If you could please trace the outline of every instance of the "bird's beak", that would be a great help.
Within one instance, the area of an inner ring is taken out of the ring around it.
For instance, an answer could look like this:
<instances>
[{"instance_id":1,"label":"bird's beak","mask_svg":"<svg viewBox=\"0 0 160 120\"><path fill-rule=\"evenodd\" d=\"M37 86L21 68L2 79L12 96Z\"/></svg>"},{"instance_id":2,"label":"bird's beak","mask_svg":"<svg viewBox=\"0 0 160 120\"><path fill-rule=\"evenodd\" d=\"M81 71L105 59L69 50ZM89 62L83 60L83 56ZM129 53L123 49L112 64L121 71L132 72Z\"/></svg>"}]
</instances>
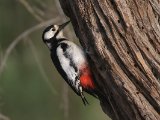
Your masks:
<instances>
[{"instance_id":1,"label":"bird's beak","mask_svg":"<svg viewBox=\"0 0 160 120\"><path fill-rule=\"evenodd\" d=\"M69 25L70 20L66 22L61 25L59 25L59 29L57 30L61 31L68 23Z\"/></svg>"}]
</instances>

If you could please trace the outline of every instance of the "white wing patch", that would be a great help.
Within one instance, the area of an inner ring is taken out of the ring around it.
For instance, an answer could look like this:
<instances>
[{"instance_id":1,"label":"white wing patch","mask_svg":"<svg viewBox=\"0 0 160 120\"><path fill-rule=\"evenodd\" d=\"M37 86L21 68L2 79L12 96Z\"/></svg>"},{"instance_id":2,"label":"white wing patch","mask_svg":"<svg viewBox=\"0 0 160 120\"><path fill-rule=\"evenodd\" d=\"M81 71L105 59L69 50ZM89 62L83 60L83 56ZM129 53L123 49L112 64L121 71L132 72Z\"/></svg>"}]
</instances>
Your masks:
<instances>
[{"instance_id":1,"label":"white wing patch","mask_svg":"<svg viewBox=\"0 0 160 120\"><path fill-rule=\"evenodd\" d=\"M72 68L74 67L70 65L70 59L65 57L64 54L63 49L59 46L57 49L57 55L59 59L61 65L67 76L70 81L69 81L73 86L73 84L75 81L75 79L77 75L77 73L76 73L74 68Z\"/></svg>"},{"instance_id":2,"label":"white wing patch","mask_svg":"<svg viewBox=\"0 0 160 120\"><path fill-rule=\"evenodd\" d=\"M71 56L72 60L76 66L78 68L79 68L83 65L87 63L86 57L85 54L81 48L77 45L72 42L68 41L63 41L63 43L65 43L69 45L69 48L65 51Z\"/></svg>"},{"instance_id":3,"label":"white wing patch","mask_svg":"<svg viewBox=\"0 0 160 120\"><path fill-rule=\"evenodd\" d=\"M74 88L76 88L77 92L78 90L79 92L78 87L76 84L76 79L78 75L79 77L79 70L77 71L74 70L76 69L72 66L70 64L71 60L73 62L76 68L79 68L86 63L86 58L83 52L80 47L73 43L69 41L65 42L67 41L63 41L62 43L65 43L69 46L67 47L65 52L63 52L63 50L60 45L59 47L58 45L57 50L57 55L61 65L67 76L69 81ZM70 58L68 58L64 55L66 54L70 56Z\"/></svg>"}]
</instances>

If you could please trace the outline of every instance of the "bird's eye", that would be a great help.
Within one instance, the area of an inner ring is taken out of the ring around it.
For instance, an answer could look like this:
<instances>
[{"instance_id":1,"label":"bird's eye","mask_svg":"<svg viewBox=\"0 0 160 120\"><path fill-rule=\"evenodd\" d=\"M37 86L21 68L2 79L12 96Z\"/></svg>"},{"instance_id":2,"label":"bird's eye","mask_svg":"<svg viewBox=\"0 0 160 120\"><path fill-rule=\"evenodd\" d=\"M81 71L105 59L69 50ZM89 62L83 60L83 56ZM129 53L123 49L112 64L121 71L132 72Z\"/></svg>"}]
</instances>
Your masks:
<instances>
[{"instance_id":1,"label":"bird's eye","mask_svg":"<svg viewBox=\"0 0 160 120\"><path fill-rule=\"evenodd\" d=\"M54 27L50 30L55 31L55 27Z\"/></svg>"}]
</instances>

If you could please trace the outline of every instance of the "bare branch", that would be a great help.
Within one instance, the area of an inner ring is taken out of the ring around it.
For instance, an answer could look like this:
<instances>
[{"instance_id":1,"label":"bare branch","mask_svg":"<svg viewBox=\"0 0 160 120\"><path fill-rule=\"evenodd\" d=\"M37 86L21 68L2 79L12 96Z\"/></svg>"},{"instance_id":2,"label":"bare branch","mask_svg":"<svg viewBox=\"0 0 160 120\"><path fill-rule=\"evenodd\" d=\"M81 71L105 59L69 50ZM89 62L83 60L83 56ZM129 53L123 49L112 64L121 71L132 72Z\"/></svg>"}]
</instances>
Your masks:
<instances>
[{"instance_id":1,"label":"bare branch","mask_svg":"<svg viewBox=\"0 0 160 120\"><path fill-rule=\"evenodd\" d=\"M60 15L60 16L64 18L64 22L63 20L64 23L66 19L64 14L59 3L59 1L55 1L56 5L56 7Z\"/></svg>"},{"instance_id":2,"label":"bare branch","mask_svg":"<svg viewBox=\"0 0 160 120\"><path fill-rule=\"evenodd\" d=\"M2 61L3 55L3 53L1 45L0 46L0 61Z\"/></svg>"},{"instance_id":3,"label":"bare branch","mask_svg":"<svg viewBox=\"0 0 160 120\"><path fill-rule=\"evenodd\" d=\"M0 120L11 120L9 118L0 113Z\"/></svg>"},{"instance_id":4,"label":"bare branch","mask_svg":"<svg viewBox=\"0 0 160 120\"><path fill-rule=\"evenodd\" d=\"M35 11L29 3L25 0L19 0L20 3L27 9L29 13L35 17L36 19L37 20L41 22L44 20L35 12Z\"/></svg>"},{"instance_id":5,"label":"bare branch","mask_svg":"<svg viewBox=\"0 0 160 120\"><path fill-rule=\"evenodd\" d=\"M67 120L69 119L69 90L68 85L67 87L65 82L62 87L63 87L62 96L63 100L62 98L63 102L63 107L64 115L64 119ZM63 12L59 3L59 1L55 1L57 9L59 13L61 18L63 18L63 21L61 22L65 22L66 21L66 17L63 16L65 16ZM73 33L70 32L72 31L68 28L65 29L67 29L67 33L66 33L69 38L71 38L71 42L72 41L74 37L73 38Z\"/></svg>"},{"instance_id":6,"label":"bare branch","mask_svg":"<svg viewBox=\"0 0 160 120\"><path fill-rule=\"evenodd\" d=\"M46 3L45 5L45 2L41 0L36 0L36 4L37 2L41 7L46 8L48 7Z\"/></svg>"},{"instance_id":7,"label":"bare branch","mask_svg":"<svg viewBox=\"0 0 160 120\"><path fill-rule=\"evenodd\" d=\"M9 56L12 51L21 40L30 34L39 29L43 27L48 25L49 24L56 22L60 20L59 17L55 17L57 18L51 19L47 21L42 22L28 29L22 33L17 37L16 37L6 50L4 55L0 64L0 76L5 66L5 64Z\"/></svg>"},{"instance_id":8,"label":"bare branch","mask_svg":"<svg viewBox=\"0 0 160 120\"><path fill-rule=\"evenodd\" d=\"M57 10L58 10L60 17L64 19L62 19L63 21L61 22L66 22L67 19L66 18L60 5L59 1L55 1ZM67 34L66 32L67 36L68 37L72 39L69 41L74 41L75 38L73 34L74 31L67 27L68 28L64 28L67 29Z\"/></svg>"},{"instance_id":9,"label":"bare branch","mask_svg":"<svg viewBox=\"0 0 160 120\"><path fill-rule=\"evenodd\" d=\"M67 87L65 82L62 87L63 87L62 96L63 100L62 98L63 101L63 105L64 119L67 120L69 119L69 91L68 93L69 90L68 85ZM58 10L60 16L62 19L63 17L62 22L66 22L66 18L60 6L59 1L55 1L57 10ZM67 29L67 33L71 30ZM72 34L67 34L67 36L71 35Z\"/></svg>"},{"instance_id":10,"label":"bare branch","mask_svg":"<svg viewBox=\"0 0 160 120\"><path fill-rule=\"evenodd\" d=\"M35 6L34 5L34 9L39 15L44 16L46 15L44 11L39 8Z\"/></svg>"}]
</instances>

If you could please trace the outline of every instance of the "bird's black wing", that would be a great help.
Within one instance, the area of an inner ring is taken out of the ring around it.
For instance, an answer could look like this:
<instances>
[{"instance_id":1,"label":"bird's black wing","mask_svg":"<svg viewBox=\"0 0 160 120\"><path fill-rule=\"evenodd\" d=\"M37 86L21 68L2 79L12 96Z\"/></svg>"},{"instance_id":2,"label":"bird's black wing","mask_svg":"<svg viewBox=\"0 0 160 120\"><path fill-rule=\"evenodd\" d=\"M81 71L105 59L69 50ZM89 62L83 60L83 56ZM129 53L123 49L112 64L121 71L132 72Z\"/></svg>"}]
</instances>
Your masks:
<instances>
[{"instance_id":1,"label":"bird's black wing","mask_svg":"<svg viewBox=\"0 0 160 120\"><path fill-rule=\"evenodd\" d=\"M68 44L64 42L61 42L51 53L51 57L54 64L58 71L64 79L74 91L77 95L81 96L82 100L84 104L84 105L88 104L88 102L83 94L82 86L80 85L80 81L79 77L80 75L79 71L77 67L77 65L73 59L78 56L79 57L82 59L83 57L81 49L79 49L76 45L76 47L72 44L71 46Z\"/></svg>"}]
</instances>

